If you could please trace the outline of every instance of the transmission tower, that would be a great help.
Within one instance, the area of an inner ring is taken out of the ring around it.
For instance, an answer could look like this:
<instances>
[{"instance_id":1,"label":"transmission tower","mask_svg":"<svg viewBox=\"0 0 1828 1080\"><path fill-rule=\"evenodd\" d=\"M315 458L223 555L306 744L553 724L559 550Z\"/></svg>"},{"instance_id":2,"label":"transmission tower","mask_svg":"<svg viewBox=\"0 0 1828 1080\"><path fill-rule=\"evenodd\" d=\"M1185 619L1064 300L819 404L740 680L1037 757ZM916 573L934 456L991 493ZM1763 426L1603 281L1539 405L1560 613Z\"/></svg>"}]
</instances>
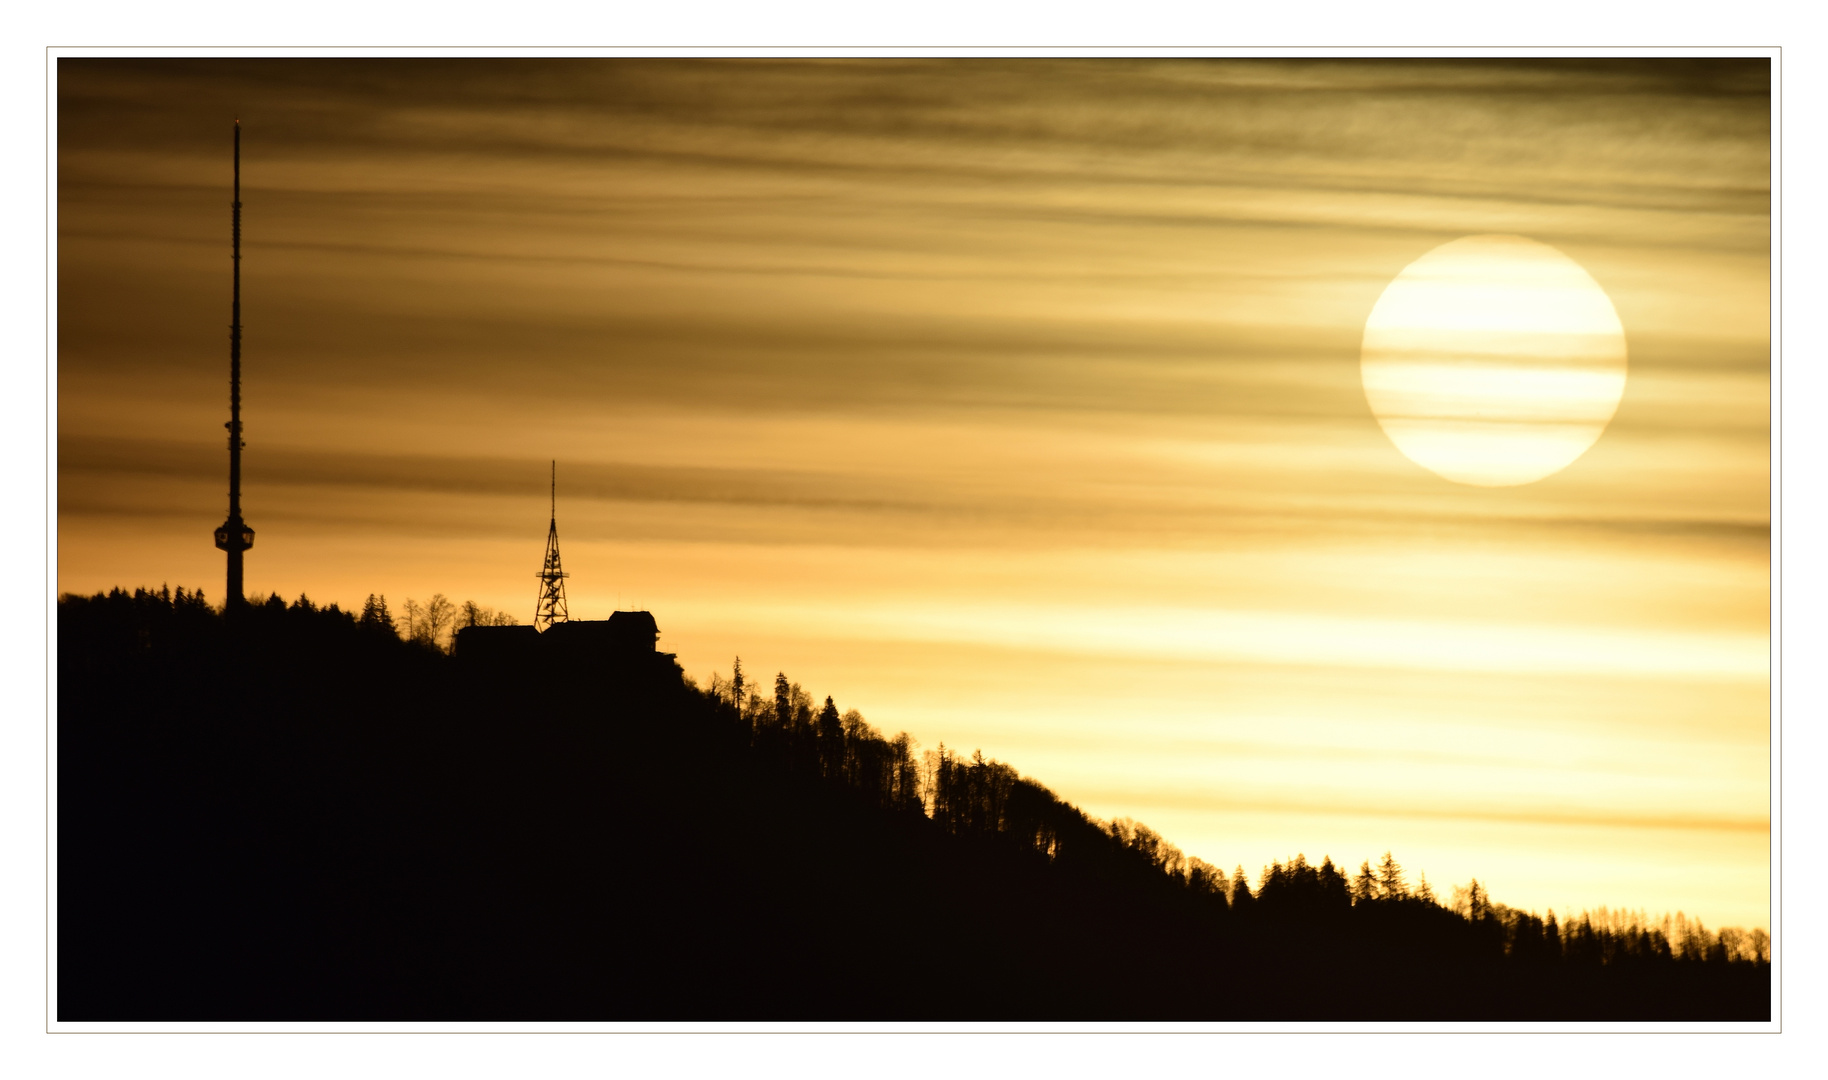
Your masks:
<instances>
[{"instance_id":1,"label":"transmission tower","mask_svg":"<svg viewBox=\"0 0 1828 1080\"><path fill-rule=\"evenodd\" d=\"M232 204L232 264L233 268L232 311L230 331L231 375L231 420L224 425L228 429L229 471L229 504L227 520L215 531L215 545L227 553L225 611L236 610L245 604L243 577L243 554L253 546L254 530L241 517L240 492L242 438L240 380L241 319L240 314L240 247L241 217L239 152L240 146L240 125L237 117L234 132L234 192Z\"/></svg>"},{"instance_id":2,"label":"transmission tower","mask_svg":"<svg viewBox=\"0 0 1828 1080\"><path fill-rule=\"evenodd\" d=\"M536 630L543 631L555 623L568 621L568 616L563 581L568 575L562 571L556 526L556 461L552 465L551 490L551 517L543 567L538 576L541 583L533 623Z\"/></svg>"}]
</instances>

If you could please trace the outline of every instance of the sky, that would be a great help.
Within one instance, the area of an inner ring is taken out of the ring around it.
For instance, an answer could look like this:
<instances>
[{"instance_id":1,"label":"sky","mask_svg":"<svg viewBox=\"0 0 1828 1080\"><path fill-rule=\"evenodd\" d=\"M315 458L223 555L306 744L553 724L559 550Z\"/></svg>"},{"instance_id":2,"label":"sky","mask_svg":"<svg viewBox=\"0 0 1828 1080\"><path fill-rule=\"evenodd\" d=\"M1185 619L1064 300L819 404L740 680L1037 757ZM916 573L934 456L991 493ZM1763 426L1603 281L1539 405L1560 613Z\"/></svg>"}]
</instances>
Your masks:
<instances>
[{"instance_id":1,"label":"sky","mask_svg":"<svg viewBox=\"0 0 1828 1080\"><path fill-rule=\"evenodd\" d=\"M1387 851L1442 892L1475 876L1499 901L1527 909L1683 911L1712 925L1770 926L1770 99L1767 61L1432 60L61 60L56 63L56 587L73 592L171 583L221 598L224 563L210 536L224 516L231 124L243 121L244 511L258 538L247 558L248 591L359 605L365 596L471 599L531 620L548 518L548 461L558 460L558 524L574 618L647 608L689 675L780 672L888 732L1005 760L1095 816L1143 820L1191 855L1249 873L1298 853L1356 866ZM1442 243L1495 232L1554 246L1603 287L1625 332L1630 366L1616 413L1592 449L1547 479L1506 488L1458 485L1404 457L1369 408L1359 369L1367 319L1392 278Z\"/></svg>"}]
</instances>

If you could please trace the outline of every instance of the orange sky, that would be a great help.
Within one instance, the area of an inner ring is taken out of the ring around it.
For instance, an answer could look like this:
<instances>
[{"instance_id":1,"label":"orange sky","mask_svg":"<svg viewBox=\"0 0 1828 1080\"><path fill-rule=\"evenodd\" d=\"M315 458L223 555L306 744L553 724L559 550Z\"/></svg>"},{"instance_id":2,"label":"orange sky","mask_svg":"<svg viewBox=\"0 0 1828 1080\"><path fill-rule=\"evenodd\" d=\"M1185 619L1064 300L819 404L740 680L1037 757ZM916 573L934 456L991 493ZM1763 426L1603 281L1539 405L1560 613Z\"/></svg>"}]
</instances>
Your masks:
<instances>
[{"instance_id":1,"label":"orange sky","mask_svg":"<svg viewBox=\"0 0 1828 1080\"><path fill-rule=\"evenodd\" d=\"M1716 924L1769 925L1769 103L1766 61L245 61L57 60L57 587L73 592L170 581L221 596L222 561L209 536L224 515L230 119L244 119L246 494L249 590L343 602L447 593L530 616L546 526L546 461L559 459L559 522L574 616L648 607L689 672L779 670L885 729L1005 759L1095 815L1144 819L1194 856L1250 871L1298 852L1356 863L1388 850L1440 888L1475 875L1508 904L1680 909ZM1528 235L1575 258L1608 292L1628 336L1630 373L1616 418L1593 449L1563 472L1518 488L1450 483L1403 458L1368 412L1357 365L1365 319L1390 278L1439 243L1488 231Z\"/></svg>"}]
</instances>

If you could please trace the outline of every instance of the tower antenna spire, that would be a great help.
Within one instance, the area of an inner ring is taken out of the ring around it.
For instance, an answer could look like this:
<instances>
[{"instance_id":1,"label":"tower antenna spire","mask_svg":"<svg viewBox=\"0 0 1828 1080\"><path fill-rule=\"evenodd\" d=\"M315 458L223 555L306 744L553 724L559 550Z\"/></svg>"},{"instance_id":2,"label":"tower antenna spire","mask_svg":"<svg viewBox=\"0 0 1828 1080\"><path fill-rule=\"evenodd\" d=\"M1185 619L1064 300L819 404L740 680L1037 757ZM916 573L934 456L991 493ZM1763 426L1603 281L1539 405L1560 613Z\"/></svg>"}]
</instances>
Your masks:
<instances>
[{"instance_id":1,"label":"tower antenna spire","mask_svg":"<svg viewBox=\"0 0 1828 1080\"><path fill-rule=\"evenodd\" d=\"M538 575L540 586L533 623L535 629L543 632L555 623L569 621L563 581L569 575L562 571L556 527L556 460L551 465L551 517L543 567Z\"/></svg>"},{"instance_id":2,"label":"tower antenna spire","mask_svg":"<svg viewBox=\"0 0 1828 1080\"><path fill-rule=\"evenodd\" d=\"M232 294L230 336L230 395L231 419L224 425L228 430L229 470L229 503L227 520L215 531L215 545L227 553L225 612L245 605L243 574L243 553L253 546L254 530L242 520L240 499L241 451L245 445L242 439L240 380L241 338L240 271L241 267L240 124L237 116L234 127L232 225Z\"/></svg>"}]
</instances>

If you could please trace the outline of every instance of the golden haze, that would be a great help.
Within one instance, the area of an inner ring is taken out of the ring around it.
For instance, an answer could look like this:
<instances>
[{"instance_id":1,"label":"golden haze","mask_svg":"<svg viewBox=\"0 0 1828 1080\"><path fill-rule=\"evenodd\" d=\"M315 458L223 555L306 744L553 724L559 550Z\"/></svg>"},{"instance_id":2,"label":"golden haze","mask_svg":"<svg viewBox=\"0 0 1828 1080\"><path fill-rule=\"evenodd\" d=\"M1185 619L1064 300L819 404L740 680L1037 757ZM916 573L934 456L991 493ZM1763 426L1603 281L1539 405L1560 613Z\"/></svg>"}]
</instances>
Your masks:
<instances>
[{"instance_id":1,"label":"golden haze","mask_svg":"<svg viewBox=\"0 0 1828 1080\"><path fill-rule=\"evenodd\" d=\"M1502 902L1539 909L1604 905L1687 911L1713 924L1769 925L1769 94L1766 62L58 60L58 588L75 592L169 581L221 593L222 563L209 538L224 509L229 118L245 122L246 513L260 537L246 564L250 590L345 603L446 592L530 617L546 521L546 461L559 459L559 524L574 615L650 607L688 672L779 670L887 729L1008 760L1096 815L1139 817L1195 856L1249 870L1298 852L1356 863L1390 849L1439 888L1477 875ZM1629 343L1630 375L1605 434L1562 472L1517 487L1452 484L1403 457L1369 410L1359 374L1367 316L1396 274L1441 243L1481 233L1525 236L1563 251L1606 290Z\"/></svg>"}]
</instances>

